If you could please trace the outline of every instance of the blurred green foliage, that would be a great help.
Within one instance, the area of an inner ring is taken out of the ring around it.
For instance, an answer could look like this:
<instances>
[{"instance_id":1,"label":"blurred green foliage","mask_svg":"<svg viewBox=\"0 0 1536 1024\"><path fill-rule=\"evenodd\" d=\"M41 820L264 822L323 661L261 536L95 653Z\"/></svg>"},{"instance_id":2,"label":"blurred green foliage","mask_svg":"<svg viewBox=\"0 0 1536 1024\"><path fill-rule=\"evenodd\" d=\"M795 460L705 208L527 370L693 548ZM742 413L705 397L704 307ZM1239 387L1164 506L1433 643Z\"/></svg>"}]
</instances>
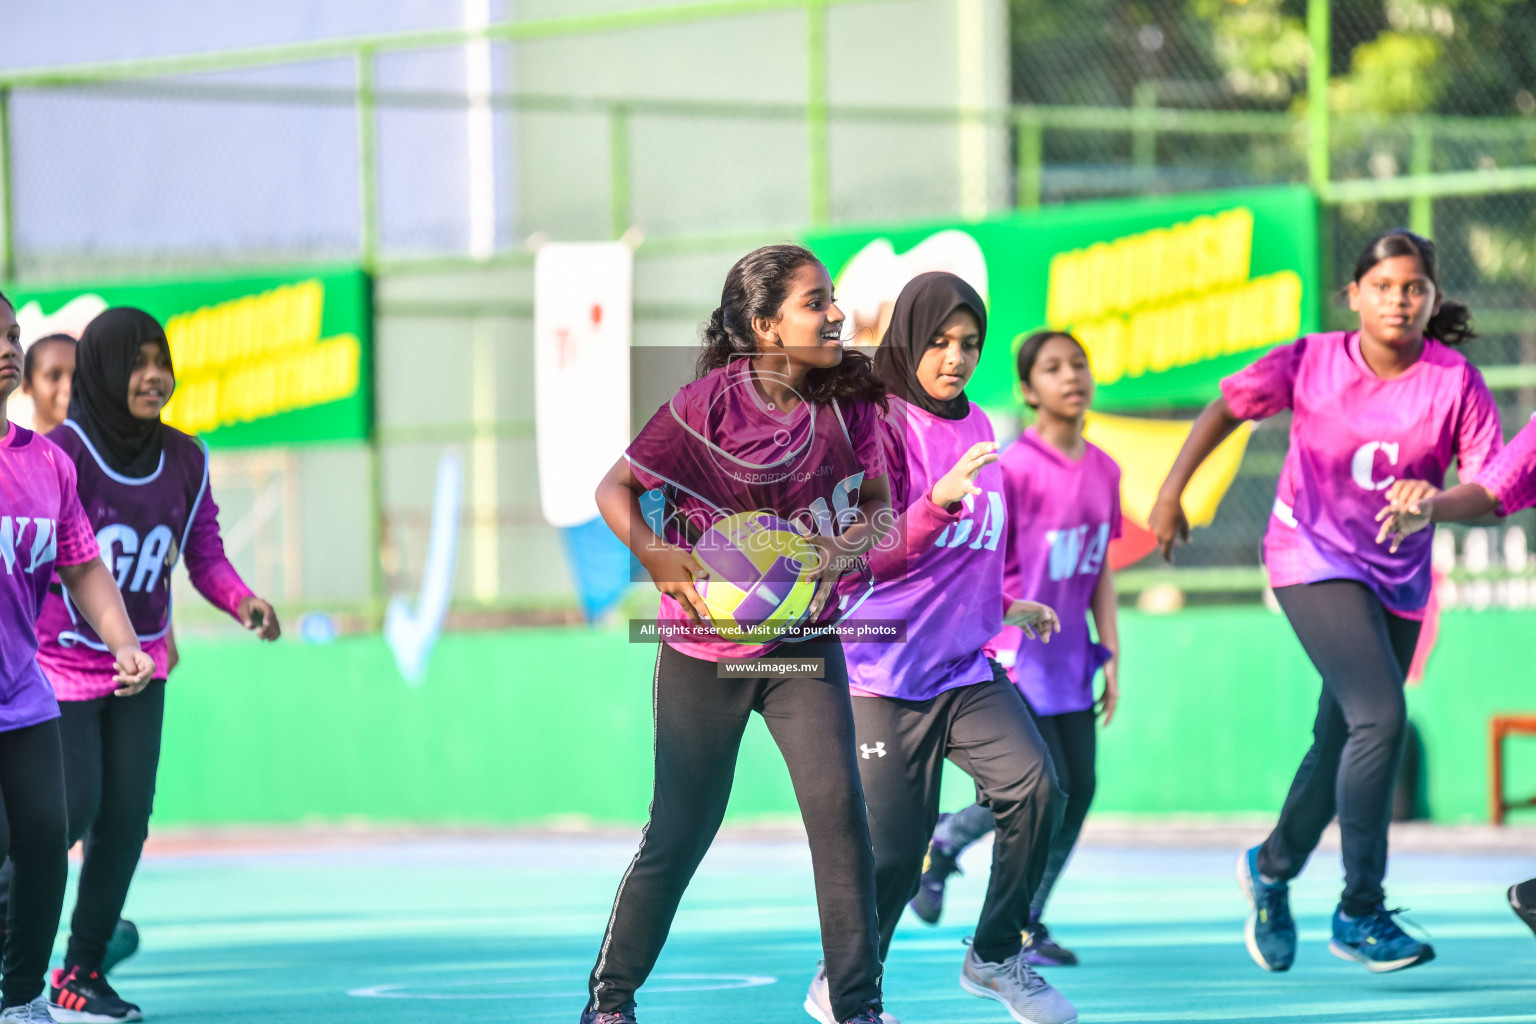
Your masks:
<instances>
[{"instance_id":1,"label":"blurred green foliage","mask_svg":"<svg viewBox=\"0 0 1536 1024\"><path fill-rule=\"evenodd\" d=\"M1021 103L1129 105L1150 88L1159 105L1196 108L1299 109L1306 105L1305 82L1309 57L1305 0L1012 0L1013 98ZM1536 116L1536 3L1531 0L1337 0L1332 5L1331 106L1336 112L1387 115L1418 112L1483 116Z\"/></svg>"}]
</instances>

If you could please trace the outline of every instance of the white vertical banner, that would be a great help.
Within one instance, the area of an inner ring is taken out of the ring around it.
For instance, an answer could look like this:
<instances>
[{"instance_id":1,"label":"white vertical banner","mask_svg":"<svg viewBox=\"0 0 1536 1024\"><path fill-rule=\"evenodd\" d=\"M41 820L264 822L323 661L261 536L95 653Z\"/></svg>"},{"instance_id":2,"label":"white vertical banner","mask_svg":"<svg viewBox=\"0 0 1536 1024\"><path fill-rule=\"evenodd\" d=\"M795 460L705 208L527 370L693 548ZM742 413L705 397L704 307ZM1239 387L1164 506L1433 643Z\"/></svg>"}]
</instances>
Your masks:
<instances>
[{"instance_id":1,"label":"white vertical banner","mask_svg":"<svg viewBox=\"0 0 1536 1024\"><path fill-rule=\"evenodd\" d=\"M493 84L491 45L488 38L482 36L469 39L465 48L467 115L467 143L469 252L474 259L487 259L495 248L496 220L494 124L490 101ZM464 27L472 32L484 31L491 22L490 0L463 0Z\"/></svg>"},{"instance_id":2,"label":"white vertical banner","mask_svg":"<svg viewBox=\"0 0 1536 1024\"><path fill-rule=\"evenodd\" d=\"M633 252L625 242L547 243L537 251L534 280L536 448L542 513L547 521L558 528L580 525L598 516L593 494L599 481L628 446L630 426L630 352L632 324Z\"/></svg>"}]
</instances>

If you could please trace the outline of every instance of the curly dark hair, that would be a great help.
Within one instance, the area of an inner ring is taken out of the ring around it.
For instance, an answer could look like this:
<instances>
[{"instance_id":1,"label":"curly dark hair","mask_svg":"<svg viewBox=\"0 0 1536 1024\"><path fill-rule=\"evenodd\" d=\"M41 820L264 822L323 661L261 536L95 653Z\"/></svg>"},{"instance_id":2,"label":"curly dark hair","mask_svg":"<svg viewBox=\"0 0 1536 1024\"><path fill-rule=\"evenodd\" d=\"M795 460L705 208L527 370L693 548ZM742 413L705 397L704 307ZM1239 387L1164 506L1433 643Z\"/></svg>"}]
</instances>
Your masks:
<instances>
[{"instance_id":1,"label":"curly dark hair","mask_svg":"<svg viewBox=\"0 0 1536 1024\"><path fill-rule=\"evenodd\" d=\"M727 274L720 303L702 329L704 346L696 363L696 377L701 377L737 358L758 353L759 349L751 324L753 319L778 320L794 273L805 265L820 265L819 259L809 249L793 244L778 244L759 248L739 259ZM874 373L872 359L860 352L847 349L837 366L810 370L801 389L808 399L821 405L836 399L865 399L885 408L885 389Z\"/></svg>"}]
</instances>

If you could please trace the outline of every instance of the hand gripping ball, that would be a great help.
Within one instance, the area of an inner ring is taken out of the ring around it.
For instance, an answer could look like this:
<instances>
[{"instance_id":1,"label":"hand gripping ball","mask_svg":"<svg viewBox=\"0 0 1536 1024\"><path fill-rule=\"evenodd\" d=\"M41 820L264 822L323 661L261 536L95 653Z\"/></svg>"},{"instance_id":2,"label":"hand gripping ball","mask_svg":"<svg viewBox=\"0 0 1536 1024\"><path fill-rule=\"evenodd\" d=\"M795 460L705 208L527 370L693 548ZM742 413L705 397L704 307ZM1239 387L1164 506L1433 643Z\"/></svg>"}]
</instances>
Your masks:
<instances>
[{"instance_id":1,"label":"hand gripping ball","mask_svg":"<svg viewBox=\"0 0 1536 1024\"><path fill-rule=\"evenodd\" d=\"M761 644L777 638L805 617L817 588L813 576L819 553L790 523L766 512L741 512L719 520L704 533L693 549L694 557L710 574L696 586L708 609L716 632L728 640Z\"/></svg>"}]
</instances>

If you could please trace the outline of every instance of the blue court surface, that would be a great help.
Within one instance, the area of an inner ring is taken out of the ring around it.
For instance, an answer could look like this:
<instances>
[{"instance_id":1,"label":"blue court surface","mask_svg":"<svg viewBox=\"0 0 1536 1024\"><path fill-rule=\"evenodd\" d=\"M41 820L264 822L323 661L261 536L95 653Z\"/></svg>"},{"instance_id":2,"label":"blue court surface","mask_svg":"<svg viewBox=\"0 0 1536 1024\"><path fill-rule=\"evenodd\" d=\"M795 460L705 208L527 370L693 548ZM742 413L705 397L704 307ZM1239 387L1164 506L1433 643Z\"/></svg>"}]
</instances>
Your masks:
<instances>
[{"instance_id":1,"label":"blue court surface","mask_svg":"<svg viewBox=\"0 0 1536 1024\"><path fill-rule=\"evenodd\" d=\"M597 836L509 835L332 837L245 844L158 842L143 862L127 911L144 935L141 952L113 973L113 982L154 1021L371 1022L503 1021L574 1024L616 885L634 849L634 835L609 833ZM1432 937L1439 959L1396 975L1374 976L1327 953L1327 929L1340 875L1336 853L1320 853L1293 889L1303 945L1289 974L1265 975L1249 959L1241 940L1245 908L1233 879L1235 848L1085 845L1068 869L1047 917L1059 941L1080 953L1084 966L1053 969L1048 977L1076 1003L1083 1022L1265 1021L1332 1022L1536 1022L1536 940L1503 902L1507 885L1536 873L1536 851L1395 854L1389 894ZM809 857L802 838L738 833L718 840L688 893L656 973L639 995L641 1024L808 1022L800 1004L819 955ZM887 1007L906 1024L1007 1024L1001 1006L962 993L955 981L985 883L990 846L968 852L943 924L932 929L907 916L886 966Z\"/></svg>"}]
</instances>

